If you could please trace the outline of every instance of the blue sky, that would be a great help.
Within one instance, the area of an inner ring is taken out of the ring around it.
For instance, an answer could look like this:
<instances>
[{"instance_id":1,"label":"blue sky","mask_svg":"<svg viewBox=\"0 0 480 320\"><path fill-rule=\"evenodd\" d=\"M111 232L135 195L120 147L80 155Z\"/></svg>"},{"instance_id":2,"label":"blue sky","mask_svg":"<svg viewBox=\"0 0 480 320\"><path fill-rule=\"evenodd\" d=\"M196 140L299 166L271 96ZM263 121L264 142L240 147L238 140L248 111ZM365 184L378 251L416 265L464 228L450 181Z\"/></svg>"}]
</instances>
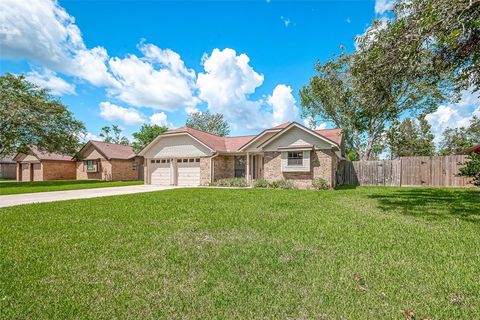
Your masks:
<instances>
[{"instance_id":1,"label":"blue sky","mask_svg":"<svg viewBox=\"0 0 480 320\"><path fill-rule=\"evenodd\" d=\"M374 18L379 17L391 6L392 0L362 1L194 1L56 1L49 0L27 1L4 0L2 5L9 18L4 21L0 33L4 41L0 55L1 60L0 72L25 73L30 80L51 88L86 126L91 138L97 135L103 125L119 124L129 137L143 123L156 123L176 127L184 125L188 112L209 110L224 113L231 126L233 135L254 133L264 128L289 120L301 121L298 92L314 73L314 64L319 59L324 61L340 50L338 46L343 45L349 50L354 50L353 40L356 35L363 33ZM475 100L466 93L466 99L471 99L460 112L450 105L442 114L432 115L432 122L456 123L469 118L478 105L478 96ZM329 123L317 123L319 127L329 126Z\"/></svg>"}]
</instances>

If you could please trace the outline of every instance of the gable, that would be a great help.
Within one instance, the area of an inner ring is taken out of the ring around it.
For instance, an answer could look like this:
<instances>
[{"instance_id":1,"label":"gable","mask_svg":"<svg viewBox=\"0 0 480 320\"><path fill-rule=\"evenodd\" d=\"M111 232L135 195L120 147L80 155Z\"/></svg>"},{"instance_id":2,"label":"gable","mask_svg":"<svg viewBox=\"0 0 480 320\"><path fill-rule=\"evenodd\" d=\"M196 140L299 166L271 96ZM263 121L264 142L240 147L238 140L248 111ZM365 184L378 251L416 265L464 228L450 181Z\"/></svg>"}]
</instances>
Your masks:
<instances>
[{"instance_id":1,"label":"gable","mask_svg":"<svg viewBox=\"0 0 480 320\"><path fill-rule=\"evenodd\" d=\"M262 150L257 147L259 146L264 142L270 138L277 133L279 132L277 131L271 131L269 132L264 132L262 136L258 137L257 140L256 140L249 145L248 144L247 148L243 148L244 151L251 152L256 152Z\"/></svg>"},{"instance_id":2,"label":"gable","mask_svg":"<svg viewBox=\"0 0 480 320\"><path fill-rule=\"evenodd\" d=\"M212 154L211 150L206 147L187 134L182 134L178 135L166 135L162 136L145 151L142 155L146 158L166 158L189 157L196 157L209 156Z\"/></svg>"},{"instance_id":3,"label":"gable","mask_svg":"<svg viewBox=\"0 0 480 320\"><path fill-rule=\"evenodd\" d=\"M15 158L16 161L23 162L39 162L39 159L33 155L20 153Z\"/></svg>"},{"instance_id":4,"label":"gable","mask_svg":"<svg viewBox=\"0 0 480 320\"><path fill-rule=\"evenodd\" d=\"M277 151L279 147L283 147L293 145L313 145L317 149L332 149L332 144L298 127L293 126L285 132L263 145L262 149L266 151Z\"/></svg>"},{"instance_id":5,"label":"gable","mask_svg":"<svg viewBox=\"0 0 480 320\"><path fill-rule=\"evenodd\" d=\"M81 152L81 159L84 160L90 160L101 159L105 159L105 157L91 144L85 147Z\"/></svg>"}]
</instances>

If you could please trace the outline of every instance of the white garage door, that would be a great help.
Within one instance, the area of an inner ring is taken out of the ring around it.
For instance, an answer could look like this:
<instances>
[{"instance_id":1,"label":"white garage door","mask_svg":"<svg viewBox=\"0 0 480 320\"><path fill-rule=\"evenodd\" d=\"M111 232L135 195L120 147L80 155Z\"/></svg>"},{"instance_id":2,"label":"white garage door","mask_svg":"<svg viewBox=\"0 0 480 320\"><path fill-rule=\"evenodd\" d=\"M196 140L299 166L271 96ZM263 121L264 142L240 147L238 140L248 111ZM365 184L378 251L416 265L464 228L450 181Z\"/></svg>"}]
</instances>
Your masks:
<instances>
[{"instance_id":1,"label":"white garage door","mask_svg":"<svg viewBox=\"0 0 480 320\"><path fill-rule=\"evenodd\" d=\"M156 185L171 185L172 183L172 178L171 171L170 160L166 160L165 159L161 160L151 160L150 166L151 178L151 184Z\"/></svg>"},{"instance_id":2,"label":"white garage door","mask_svg":"<svg viewBox=\"0 0 480 320\"><path fill-rule=\"evenodd\" d=\"M188 159L177 159L177 171L178 175L177 178L177 182L178 186L196 186L200 185L200 158L192 158Z\"/></svg>"}]
</instances>

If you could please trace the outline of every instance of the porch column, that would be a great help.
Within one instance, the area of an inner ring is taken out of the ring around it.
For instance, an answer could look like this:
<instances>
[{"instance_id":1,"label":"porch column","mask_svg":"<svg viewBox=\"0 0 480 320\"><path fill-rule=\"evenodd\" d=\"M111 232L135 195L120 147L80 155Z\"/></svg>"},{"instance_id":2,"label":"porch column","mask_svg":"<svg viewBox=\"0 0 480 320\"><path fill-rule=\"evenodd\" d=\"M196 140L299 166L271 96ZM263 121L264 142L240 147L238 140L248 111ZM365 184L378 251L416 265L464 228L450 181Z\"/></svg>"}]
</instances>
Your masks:
<instances>
[{"instance_id":1,"label":"porch column","mask_svg":"<svg viewBox=\"0 0 480 320\"><path fill-rule=\"evenodd\" d=\"M250 155L247 151L246 158L246 180L247 184L250 183L251 179L250 170Z\"/></svg>"},{"instance_id":2,"label":"porch column","mask_svg":"<svg viewBox=\"0 0 480 320\"><path fill-rule=\"evenodd\" d=\"M21 163L19 162L17 162L16 173L16 179L17 181L21 181L22 180L21 173L22 173L21 170Z\"/></svg>"}]
</instances>

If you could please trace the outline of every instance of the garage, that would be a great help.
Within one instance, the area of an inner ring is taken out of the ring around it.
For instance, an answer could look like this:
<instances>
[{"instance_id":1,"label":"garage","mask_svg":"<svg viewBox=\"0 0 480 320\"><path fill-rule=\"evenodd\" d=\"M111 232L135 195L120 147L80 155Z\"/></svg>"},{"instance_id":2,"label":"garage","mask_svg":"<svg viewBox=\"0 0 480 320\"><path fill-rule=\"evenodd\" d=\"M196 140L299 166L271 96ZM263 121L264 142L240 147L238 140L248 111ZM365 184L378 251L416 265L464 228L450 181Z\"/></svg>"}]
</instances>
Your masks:
<instances>
[{"instance_id":1,"label":"garage","mask_svg":"<svg viewBox=\"0 0 480 320\"><path fill-rule=\"evenodd\" d=\"M150 166L151 178L151 184L160 185L172 185L173 183L171 166L170 159L163 159L161 160L157 159L155 160L151 160Z\"/></svg>"},{"instance_id":2,"label":"garage","mask_svg":"<svg viewBox=\"0 0 480 320\"><path fill-rule=\"evenodd\" d=\"M200 185L200 158L190 158L188 159L177 159L177 186L196 186Z\"/></svg>"},{"instance_id":3,"label":"garage","mask_svg":"<svg viewBox=\"0 0 480 320\"><path fill-rule=\"evenodd\" d=\"M30 163L22 163L21 166L21 181L30 181Z\"/></svg>"}]
</instances>

